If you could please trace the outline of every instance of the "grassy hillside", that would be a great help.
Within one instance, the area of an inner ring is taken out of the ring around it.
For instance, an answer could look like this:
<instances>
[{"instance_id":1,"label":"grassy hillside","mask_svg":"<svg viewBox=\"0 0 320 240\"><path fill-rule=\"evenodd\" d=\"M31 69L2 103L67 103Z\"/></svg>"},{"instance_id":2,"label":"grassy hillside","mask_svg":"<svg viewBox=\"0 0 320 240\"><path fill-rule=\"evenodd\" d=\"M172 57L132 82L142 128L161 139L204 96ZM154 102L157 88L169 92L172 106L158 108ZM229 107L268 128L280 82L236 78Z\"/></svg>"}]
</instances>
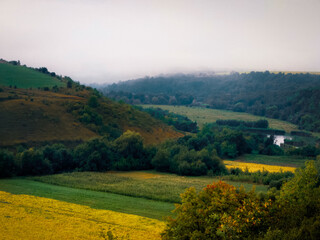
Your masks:
<instances>
[{"instance_id":1,"label":"grassy hillside","mask_svg":"<svg viewBox=\"0 0 320 240\"><path fill-rule=\"evenodd\" d=\"M51 87L55 86L62 87L66 85L66 84L58 79L47 74L45 74L24 66L13 65L8 63L0 63L0 85L9 86L20 88L26 88Z\"/></svg>"},{"instance_id":2,"label":"grassy hillside","mask_svg":"<svg viewBox=\"0 0 320 240\"><path fill-rule=\"evenodd\" d=\"M79 115L87 105L92 92L83 87L82 89L59 89L58 92L23 89L14 89L3 86L0 95L0 146L11 146L24 143L30 145L47 142L76 142L88 140L101 134L92 123L85 124L79 119L85 115ZM160 142L167 138L175 138L183 135L160 121L153 118L147 114L134 109L129 105L117 103L103 97L97 101L101 104L93 110L101 117L103 123L108 126L115 126L119 131L132 130L139 132L148 144Z\"/></svg>"},{"instance_id":3,"label":"grassy hillside","mask_svg":"<svg viewBox=\"0 0 320 240\"><path fill-rule=\"evenodd\" d=\"M168 216L174 208L174 204L169 203L144 199L103 192L93 191L59 186L23 179L0 179L0 190L14 194L25 194L54 199L61 201L89 206L90 208L109 210L152 218L162 220L163 216Z\"/></svg>"},{"instance_id":4,"label":"grassy hillside","mask_svg":"<svg viewBox=\"0 0 320 240\"><path fill-rule=\"evenodd\" d=\"M86 102L85 98L46 91L15 89L4 88L4 92L0 92L0 115L2 116L0 119L0 146L10 146L25 143L47 142L70 141L84 141L97 136L97 134L87 128L82 124L78 122L76 118L71 114L67 113L65 105L67 103Z\"/></svg>"},{"instance_id":5,"label":"grassy hillside","mask_svg":"<svg viewBox=\"0 0 320 240\"><path fill-rule=\"evenodd\" d=\"M109 172L105 173L91 172L77 172L52 175L38 177L34 177L31 179L51 184L55 184L68 187L115 193L125 195L150 199L171 202L180 202L180 194L184 192L186 188L194 187L199 191L214 181L218 181L220 178L207 176L199 177L194 177L178 176L174 174L141 171L137 172ZM251 190L254 185L258 192L267 192L267 186L228 181L227 182L237 187L243 185L247 190Z\"/></svg>"},{"instance_id":6,"label":"grassy hillside","mask_svg":"<svg viewBox=\"0 0 320 240\"><path fill-rule=\"evenodd\" d=\"M104 210L99 210L84 206L50 199L37 197L26 195L15 195L0 191L0 230L2 239L98 239L160 239L160 233L164 227L164 223L160 221L143 217L127 214Z\"/></svg>"},{"instance_id":7,"label":"grassy hillside","mask_svg":"<svg viewBox=\"0 0 320 240\"><path fill-rule=\"evenodd\" d=\"M224 120L230 119L234 119L246 121L256 121L262 118L268 120L270 128L283 130L289 133L292 131L299 131L298 127L291 123L275 119L261 117L246 113L235 112L223 110L212 109L196 107L175 106L165 105L139 105L146 108L151 107L157 108L158 107L162 109L186 116L192 120L197 122L201 128L205 123L210 123L214 122L219 119Z\"/></svg>"}]
</instances>

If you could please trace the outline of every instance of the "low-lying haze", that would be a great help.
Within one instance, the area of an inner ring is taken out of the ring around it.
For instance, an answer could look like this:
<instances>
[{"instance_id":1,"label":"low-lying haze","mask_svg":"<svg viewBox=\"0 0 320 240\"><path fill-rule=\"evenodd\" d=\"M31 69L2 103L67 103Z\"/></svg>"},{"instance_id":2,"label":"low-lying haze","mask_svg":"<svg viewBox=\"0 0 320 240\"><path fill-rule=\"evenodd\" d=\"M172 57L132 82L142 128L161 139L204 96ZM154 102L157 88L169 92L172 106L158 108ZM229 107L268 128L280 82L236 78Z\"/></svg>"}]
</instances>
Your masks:
<instances>
[{"instance_id":1,"label":"low-lying haze","mask_svg":"<svg viewBox=\"0 0 320 240\"><path fill-rule=\"evenodd\" d=\"M19 60L24 64L34 67L44 66L58 74L67 75L84 83L102 82L113 82L164 73L203 71L238 70L320 71L320 1L315 0L167 0L24 0L0 0L0 57L9 60Z\"/></svg>"}]
</instances>

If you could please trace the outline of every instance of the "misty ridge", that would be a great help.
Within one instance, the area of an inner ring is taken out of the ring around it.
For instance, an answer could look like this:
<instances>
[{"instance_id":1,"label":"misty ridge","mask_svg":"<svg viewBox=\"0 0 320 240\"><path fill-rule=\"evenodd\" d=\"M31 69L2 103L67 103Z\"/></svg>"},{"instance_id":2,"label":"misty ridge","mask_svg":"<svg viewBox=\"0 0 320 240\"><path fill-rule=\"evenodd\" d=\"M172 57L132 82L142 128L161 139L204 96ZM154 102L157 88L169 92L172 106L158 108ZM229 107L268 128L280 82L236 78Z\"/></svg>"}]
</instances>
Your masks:
<instances>
[{"instance_id":1,"label":"misty ridge","mask_svg":"<svg viewBox=\"0 0 320 240\"><path fill-rule=\"evenodd\" d=\"M312 131L320 131L319 113L320 79L320 75L307 73L274 73L267 71L263 72L255 72L245 73L231 72L230 74L220 75L211 73L185 74L166 75L153 77L148 77L116 83L109 85L96 85L97 88L110 98L132 104L154 104L195 106L251 113L256 115L274 118L283 120L298 124L301 129Z\"/></svg>"}]
</instances>

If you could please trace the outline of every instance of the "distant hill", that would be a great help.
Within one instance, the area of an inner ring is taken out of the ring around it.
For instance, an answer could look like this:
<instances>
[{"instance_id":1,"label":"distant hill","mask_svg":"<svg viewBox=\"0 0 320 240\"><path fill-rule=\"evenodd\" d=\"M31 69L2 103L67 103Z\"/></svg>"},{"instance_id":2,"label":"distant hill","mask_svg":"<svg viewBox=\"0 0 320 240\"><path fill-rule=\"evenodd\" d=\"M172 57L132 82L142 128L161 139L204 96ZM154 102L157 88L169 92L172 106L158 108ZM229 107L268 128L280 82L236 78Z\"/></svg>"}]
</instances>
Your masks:
<instances>
[{"instance_id":1,"label":"distant hill","mask_svg":"<svg viewBox=\"0 0 320 240\"><path fill-rule=\"evenodd\" d=\"M207 74L185 75L181 74L168 76L150 77L122 82L106 86L100 86L101 91L107 96L113 99L120 100L133 104L158 104L199 106L250 113L261 116L284 120L296 124L302 129L320 132L320 75L305 73L294 74L290 73L271 73L267 71L266 72L234 73L222 75Z\"/></svg>"},{"instance_id":2,"label":"distant hill","mask_svg":"<svg viewBox=\"0 0 320 240\"><path fill-rule=\"evenodd\" d=\"M0 63L1 70L0 93L0 147L12 147L21 144L28 146L35 146L53 143L61 142L71 146L98 136L106 136L107 138L114 139L121 135L125 130L132 130L140 133L144 139L146 144L158 143L163 141L168 138L175 138L184 136L159 120L155 119L148 114L140 111L124 103L115 102L103 96L97 91L91 88L72 81L70 78L66 78L62 81L45 73L25 67L4 63ZM12 82L17 84L4 84L8 79L12 79Z\"/></svg>"},{"instance_id":3,"label":"distant hill","mask_svg":"<svg viewBox=\"0 0 320 240\"><path fill-rule=\"evenodd\" d=\"M0 63L0 85L6 86L10 86L20 88L33 88L54 87L52 86L62 87L66 86L66 83L62 81L55 77L55 73L49 73L45 68L41 68L37 70L25 66L21 66L17 64L13 64L3 60ZM40 72L41 70L47 73ZM18 63L15 60L14 63Z\"/></svg>"}]
</instances>

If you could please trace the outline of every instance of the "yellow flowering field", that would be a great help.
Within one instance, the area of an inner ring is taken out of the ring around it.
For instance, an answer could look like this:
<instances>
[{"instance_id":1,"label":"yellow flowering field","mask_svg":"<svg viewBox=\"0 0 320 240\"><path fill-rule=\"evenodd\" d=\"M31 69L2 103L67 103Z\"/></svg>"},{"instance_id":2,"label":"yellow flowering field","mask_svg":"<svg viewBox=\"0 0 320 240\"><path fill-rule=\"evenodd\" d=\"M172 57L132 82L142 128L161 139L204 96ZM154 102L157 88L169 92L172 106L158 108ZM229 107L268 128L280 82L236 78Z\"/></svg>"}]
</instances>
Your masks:
<instances>
[{"instance_id":1,"label":"yellow flowering field","mask_svg":"<svg viewBox=\"0 0 320 240\"><path fill-rule=\"evenodd\" d=\"M160 221L143 217L111 211L93 209L89 207L45 198L26 195L16 195L0 191L0 239L12 239L138 239L160 239L160 234L164 228L164 223Z\"/></svg>"},{"instance_id":2,"label":"yellow flowering field","mask_svg":"<svg viewBox=\"0 0 320 240\"><path fill-rule=\"evenodd\" d=\"M294 172L296 168L294 167L278 166L274 165L270 165L253 163L248 163L236 161L232 161L224 160L224 163L228 169L237 168L244 170L247 168L248 168L249 172L253 172L266 170L270 172L280 172L281 170L284 171L289 171Z\"/></svg>"}]
</instances>

